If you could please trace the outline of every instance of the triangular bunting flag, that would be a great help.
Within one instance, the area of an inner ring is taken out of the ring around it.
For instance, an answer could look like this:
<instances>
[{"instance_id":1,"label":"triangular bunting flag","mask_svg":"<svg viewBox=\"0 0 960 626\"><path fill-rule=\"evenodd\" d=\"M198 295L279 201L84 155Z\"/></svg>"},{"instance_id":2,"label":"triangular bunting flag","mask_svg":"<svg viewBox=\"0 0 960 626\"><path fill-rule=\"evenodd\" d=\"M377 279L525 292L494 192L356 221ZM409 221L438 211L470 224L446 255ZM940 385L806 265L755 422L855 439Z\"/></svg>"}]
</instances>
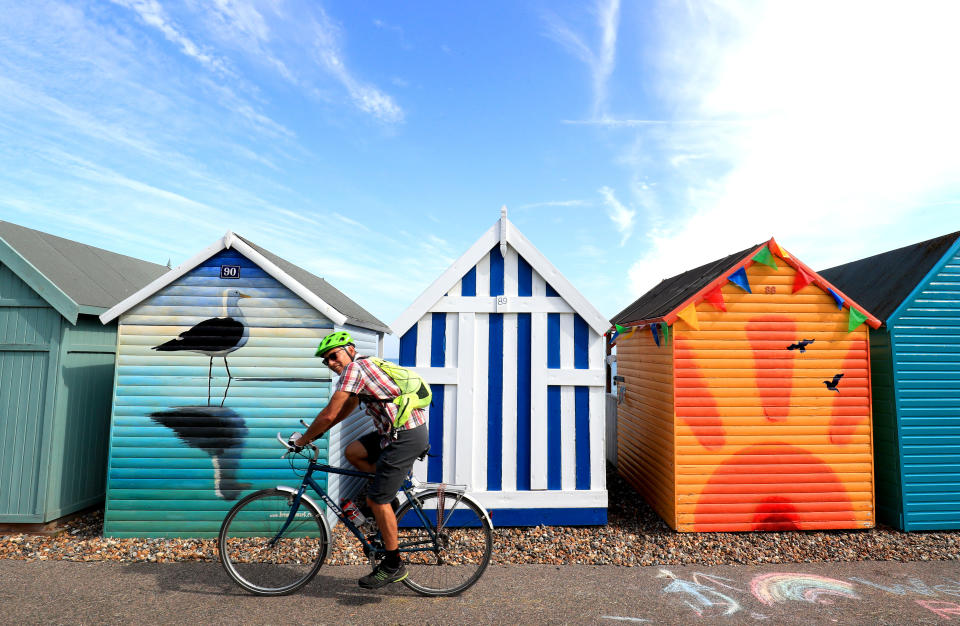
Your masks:
<instances>
[{"instance_id":1,"label":"triangular bunting flag","mask_svg":"<svg viewBox=\"0 0 960 626\"><path fill-rule=\"evenodd\" d=\"M664 322L660 322L660 329L664 342L665 346L669 341L669 337L670 333L668 324Z\"/></svg>"},{"instance_id":2,"label":"triangular bunting flag","mask_svg":"<svg viewBox=\"0 0 960 626\"><path fill-rule=\"evenodd\" d=\"M617 332L618 333L622 333L626 331L626 328L616 323L615 328Z\"/></svg>"},{"instance_id":3,"label":"triangular bunting flag","mask_svg":"<svg viewBox=\"0 0 960 626\"><path fill-rule=\"evenodd\" d=\"M748 280L745 267L742 267L728 277L728 280L747 292L748 293L752 293Z\"/></svg>"},{"instance_id":4,"label":"triangular bunting flag","mask_svg":"<svg viewBox=\"0 0 960 626\"><path fill-rule=\"evenodd\" d=\"M769 249L769 247L765 247L752 257L752 260L766 265L775 270L779 269L774 258Z\"/></svg>"},{"instance_id":5,"label":"triangular bunting flag","mask_svg":"<svg viewBox=\"0 0 960 626\"><path fill-rule=\"evenodd\" d=\"M692 303L678 313L678 318L682 320L695 330L699 330L699 326L695 304Z\"/></svg>"},{"instance_id":6,"label":"triangular bunting flag","mask_svg":"<svg viewBox=\"0 0 960 626\"><path fill-rule=\"evenodd\" d=\"M790 258L790 256L772 237L768 245L771 251L775 254L779 255L781 258L786 259Z\"/></svg>"},{"instance_id":7,"label":"triangular bunting flag","mask_svg":"<svg viewBox=\"0 0 960 626\"><path fill-rule=\"evenodd\" d=\"M848 332L851 332L857 328L866 320L866 316L859 311L851 307L849 310L848 325Z\"/></svg>"},{"instance_id":8,"label":"triangular bunting flag","mask_svg":"<svg viewBox=\"0 0 960 626\"><path fill-rule=\"evenodd\" d=\"M726 308L721 286L719 284L704 295L705 300L713 305L720 310L726 312Z\"/></svg>"},{"instance_id":9,"label":"triangular bunting flag","mask_svg":"<svg viewBox=\"0 0 960 626\"><path fill-rule=\"evenodd\" d=\"M635 326L631 327L629 332L622 337L621 339L625 340L630 338L633 335L637 328L638 327Z\"/></svg>"},{"instance_id":10,"label":"triangular bunting flag","mask_svg":"<svg viewBox=\"0 0 960 626\"><path fill-rule=\"evenodd\" d=\"M838 309L842 309L844 303L844 299L835 291L831 288L828 288L828 291L835 301L837 305Z\"/></svg>"},{"instance_id":11,"label":"triangular bunting flag","mask_svg":"<svg viewBox=\"0 0 960 626\"><path fill-rule=\"evenodd\" d=\"M794 282L792 293L795 293L811 283L813 281L813 277L808 274L801 268L797 266L797 271Z\"/></svg>"},{"instance_id":12,"label":"triangular bunting flag","mask_svg":"<svg viewBox=\"0 0 960 626\"><path fill-rule=\"evenodd\" d=\"M660 344L660 341L657 324L651 324L650 328L655 343L659 348Z\"/></svg>"}]
</instances>

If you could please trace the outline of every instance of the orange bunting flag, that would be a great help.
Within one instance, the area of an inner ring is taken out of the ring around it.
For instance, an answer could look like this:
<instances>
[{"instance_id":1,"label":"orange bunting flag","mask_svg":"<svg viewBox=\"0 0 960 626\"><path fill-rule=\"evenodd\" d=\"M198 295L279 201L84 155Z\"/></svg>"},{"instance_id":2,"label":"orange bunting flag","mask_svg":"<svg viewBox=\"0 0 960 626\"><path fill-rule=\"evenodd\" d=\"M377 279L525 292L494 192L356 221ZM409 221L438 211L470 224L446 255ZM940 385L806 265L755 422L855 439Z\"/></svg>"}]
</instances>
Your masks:
<instances>
[{"instance_id":1,"label":"orange bunting flag","mask_svg":"<svg viewBox=\"0 0 960 626\"><path fill-rule=\"evenodd\" d=\"M630 328L630 331L626 334L621 336L619 340L625 340L630 338L636 331L637 327L635 326Z\"/></svg>"},{"instance_id":2,"label":"orange bunting flag","mask_svg":"<svg viewBox=\"0 0 960 626\"><path fill-rule=\"evenodd\" d=\"M724 297L722 292L721 285L717 285L715 288L706 293L704 297L706 301L710 303L718 309L722 311L726 312Z\"/></svg>"},{"instance_id":3,"label":"orange bunting flag","mask_svg":"<svg viewBox=\"0 0 960 626\"><path fill-rule=\"evenodd\" d=\"M770 251L784 259L790 258L790 255L775 241L772 237L768 245Z\"/></svg>"},{"instance_id":4,"label":"orange bunting flag","mask_svg":"<svg viewBox=\"0 0 960 626\"><path fill-rule=\"evenodd\" d=\"M695 304L692 303L678 313L678 318L682 320L692 328L695 330L699 330L699 326Z\"/></svg>"},{"instance_id":5,"label":"orange bunting flag","mask_svg":"<svg viewBox=\"0 0 960 626\"><path fill-rule=\"evenodd\" d=\"M795 276L792 293L795 293L811 283L815 279L798 266L797 268L797 272Z\"/></svg>"}]
</instances>

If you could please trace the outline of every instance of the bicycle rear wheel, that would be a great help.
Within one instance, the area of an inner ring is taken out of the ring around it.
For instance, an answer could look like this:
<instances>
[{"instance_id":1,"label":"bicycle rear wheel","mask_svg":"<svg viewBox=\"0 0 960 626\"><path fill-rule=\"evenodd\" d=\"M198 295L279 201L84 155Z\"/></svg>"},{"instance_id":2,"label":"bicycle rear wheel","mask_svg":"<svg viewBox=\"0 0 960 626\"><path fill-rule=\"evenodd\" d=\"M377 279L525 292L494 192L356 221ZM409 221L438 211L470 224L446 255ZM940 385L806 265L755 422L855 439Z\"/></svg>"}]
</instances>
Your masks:
<instances>
[{"instance_id":1,"label":"bicycle rear wheel","mask_svg":"<svg viewBox=\"0 0 960 626\"><path fill-rule=\"evenodd\" d=\"M415 496L421 507L426 525L411 501L407 501L397 513L399 545L409 576L402 581L406 586L423 595L432 596L445 596L456 595L473 585L480 577L489 563L492 552L492 526L480 506L458 493L440 493L436 491L428 491Z\"/></svg>"},{"instance_id":2,"label":"bicycle rear wheel","mask_svg":"<svg viewBox=\"0 0 960 626\"><path fill-rule=\"evenodd\" d=\"M271 596L288 594L307 584L318 571L326 557L329 539L322 513L306 499L302 500L293 520L278 538L280 531L288 519L295 496L289 492L277 489L267 489L253 493L239 501L230 511L222 523L218 538L218 546L221 563L232 579L245 589L255 594Z\"/></svg>"}]
</instances>

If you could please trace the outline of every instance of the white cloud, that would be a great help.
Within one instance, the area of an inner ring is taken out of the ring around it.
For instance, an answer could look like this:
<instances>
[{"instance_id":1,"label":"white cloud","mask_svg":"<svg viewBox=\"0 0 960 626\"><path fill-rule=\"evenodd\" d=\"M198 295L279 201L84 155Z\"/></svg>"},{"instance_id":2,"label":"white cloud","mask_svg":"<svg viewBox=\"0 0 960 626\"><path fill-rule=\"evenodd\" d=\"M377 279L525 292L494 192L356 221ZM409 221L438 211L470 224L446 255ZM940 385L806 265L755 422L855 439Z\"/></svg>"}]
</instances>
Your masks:
<instances>
[{"instance_id":1,"label":"white cloud","mask_svg":"<svg viewBox=\"0 0 960 626\"><path fill-rule=\"evenodd\" d=\"M591 74L593 97L593 119L607 118L608 84L616 63L617 38L619 26L620 4L619 0L598 0L595 8L598 26L600 30L600 41L596 51L585 42L583 37L577 34L555 15L547 12L543 18L547 28L546 35L560 44L569 52L589 67Z\"/></svg>"},{"instance_id":2,"label":"white cloud","mask_svg":"<svg viewBox=\"0 0 960 626\"><path fill-rule=\"evenodd\" d=\"M195 59L208 68L219 73L231 74L223 60L206 51L182 32L180 28L170 19L161 5L155 0L110 0L114 3L135 11L144 23L159 30L167 40L180 47L183 53Z\"/></svg>"},{"instance_id":3,"label":"white cloud","mask_svg":"<svg viewBox=\"0 0 960 626\"><path fill-rule=\"evenodd\" d=\"M669 219L660 219L646 237L649 247L629 270L634 296L643 293L661 279L774 237L813 268L821 268L960 228L953 202L960 193L960 159L955 148L960 140L960 83L951 79L960 49L953 27L960 17L960 5L951 2L918 4L905 13L901 5L875 2L813 3L768 3L746 9L737 5L697 4L663 17L656 87L676 114L677 122L628 120L618 125L636 129L636 138L624 152L623 162L635 174L656 172L658 202L677 207Z\"/></svg>"},{"instance_id":4,"label":"white cloud","mask_svg":"<svg viewBox=\"0 0 960 626\"><path fill-rule=\"evenodd\" d=\"M604 202L608 209L608 215L613 222L621 236L620 246L623 246L629 238L633 232L634 222L636 211L628 208L621 203L616 197L614 191L610 188L605 186L598 189L599 193L603 196Z\"/></svg>"}]
</instances>

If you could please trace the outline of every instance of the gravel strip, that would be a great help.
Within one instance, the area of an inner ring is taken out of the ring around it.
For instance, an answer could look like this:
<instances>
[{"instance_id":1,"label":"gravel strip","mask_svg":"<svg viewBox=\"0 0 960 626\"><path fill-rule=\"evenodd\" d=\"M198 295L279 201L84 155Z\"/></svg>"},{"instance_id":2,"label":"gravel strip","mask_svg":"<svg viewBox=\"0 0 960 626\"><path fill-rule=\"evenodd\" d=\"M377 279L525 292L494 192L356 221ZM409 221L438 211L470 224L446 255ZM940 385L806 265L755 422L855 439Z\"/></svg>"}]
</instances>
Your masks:
<instances>
[{"instance_id":1,"label":"gravel strip","mask_svg":"<svg viewBox=\"0 0 960 626\"><path fill-rule=\"evenodd\" d=\"M607 527L560 527L504 528L495 530L493 563L504 564L584 564L631 566L697 564L711 565L730 564L795 563L830 561L903 561L960 560L960 531L904 533L884 526L869 530L718 533L677 533L671 530L628 484L608 467L609 510ZM102 509L68 521L63 531L52 537L21 534L0 535L0 559L149 562L216 561L215 539L115 539L102 537ZM354 538L339 526L335 530L328 565L353 564L366 562Z\"/></svg>"}]
</instances>

